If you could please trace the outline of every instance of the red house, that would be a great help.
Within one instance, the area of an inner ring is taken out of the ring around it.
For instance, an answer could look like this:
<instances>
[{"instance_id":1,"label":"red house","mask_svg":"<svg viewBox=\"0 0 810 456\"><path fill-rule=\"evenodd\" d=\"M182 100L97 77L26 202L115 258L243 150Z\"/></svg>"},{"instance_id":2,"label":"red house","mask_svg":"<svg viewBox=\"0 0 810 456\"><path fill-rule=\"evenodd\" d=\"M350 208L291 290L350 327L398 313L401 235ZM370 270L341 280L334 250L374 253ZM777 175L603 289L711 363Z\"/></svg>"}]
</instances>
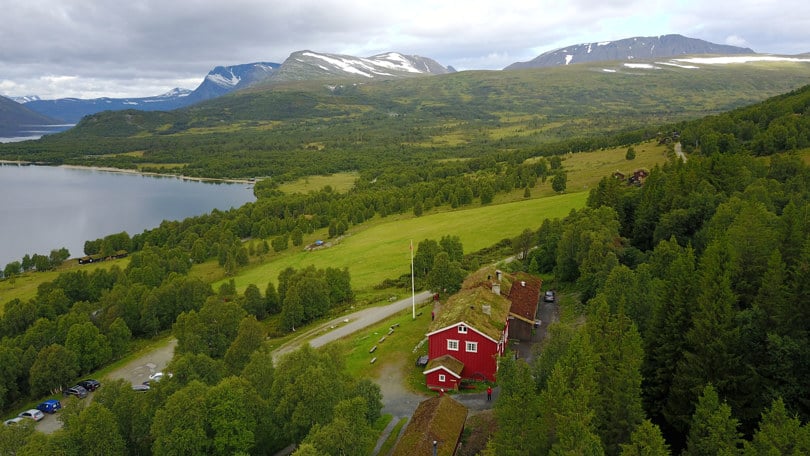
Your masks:
<instances>
[{"instance_id":1,"label":"red house","mask_svg":"<svg viewBox=\"0 0 810 456\"><path fill-rule=\"evenodd\" d=\"M428 335L428 363L424 371L427 387L436 390L442 389L449 390L458 389L461 379L470 379L494 381L498 366L498 357L503 355L509 336L509 319L510 301L500 294L501 282L482 281L472 287L463 289L448 299L442 306L431 326Z\"/></svg>"}]
</instances>

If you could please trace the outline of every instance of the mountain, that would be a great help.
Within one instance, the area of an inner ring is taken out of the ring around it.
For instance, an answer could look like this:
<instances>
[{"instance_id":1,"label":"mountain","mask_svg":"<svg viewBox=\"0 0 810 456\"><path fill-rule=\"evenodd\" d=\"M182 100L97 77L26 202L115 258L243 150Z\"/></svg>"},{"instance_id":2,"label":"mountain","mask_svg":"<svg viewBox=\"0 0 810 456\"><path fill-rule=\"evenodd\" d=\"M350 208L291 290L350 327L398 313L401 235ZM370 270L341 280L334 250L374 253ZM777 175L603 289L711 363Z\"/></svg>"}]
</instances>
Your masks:
<instances>
[{"instance_id":1,"label":"mountain","mask_svg":"<svg viewBox=\"0 0 810 456\"><path fill-rule=\"evenodd\" d=\"M636 37L613 41L579 44L543 53L529 62L517 62L507 66L505 70L559 66L579 63L607 61L621 61L625 60L665 58L686 55L715 54L727 55L732 54L756 54L752 49L718 44L674 34L654 37Z\"/></svg>"},{"instance_id":2,"label":"mountain","mask_svg":"<svg viewBox=\"0 0 810 456\"><path fill-rule=\"evenodd\" d=\"M113 111L129 109L137 109L147 111L176 109L187 105L184 99L192 92L186 89L176 88L166 93L157 96L138 98L107 98L107 97L92 99L66 98L50 100L38 99L25 103L26 107L41 114L58 119L66 123L76 124L83 116L104 111Z\"/></svg>"},{"instance_id":3,"label":"mountain","mask_svg":"<svg viewBox=\"0 0 810 456\"><path fill-rule=\"evenodd\" d=\"M267 80L281 65L277 63L265 62L252 63L230 66L218 66L209 72L201 84L188 96L186 106L202 101L218 97L233 91Z\"/></svg>"},{"instance_id":4,"label":"mountain","mask_svg":"<svg viewBox=\"0 0 810 456\"><path fill-rule=\"evenodd\" d=\"M116 111L130 109L136 109L144 111L168 111L184 107L213 98L267 79L274 70L280 66L276 63L259 62L232 66L219 66L210 71L200 85L193 91L177 88L158 96L135 98L104 98L90 99L66 98L51 100L42 100L37 97L24 97L26 107L41 114L60 120L64 123L76 123L87 115L105 111Z\"/></svg>"},{"instance_id":5,"label":"mountain","mask_svg":"<svg viewBox=\"0 0 810 456\"><path fill-rule=\"evenodd\" d=\"M384 53L365 58L345 55L321 53L306 50L295 52L289 56L274 75L269 79L275 82L341 78L382 79L409 77L424 75L446 74L454 71L441 65L432 59L414 55L406 55L395 52Z\"/></svg>"},{"instance_id":6,"label":"mountain","mask_svg":"<svg viewBox=\"0 0 810 456\"><path fill-rule=\"evenodd\" d=\"M0 96L0 137L30 136L43 133L43 129L49 132L54 128L47 128L51 126L61 123L59 121L36 112L8 98Z\"/></svg>"}]
</instances>

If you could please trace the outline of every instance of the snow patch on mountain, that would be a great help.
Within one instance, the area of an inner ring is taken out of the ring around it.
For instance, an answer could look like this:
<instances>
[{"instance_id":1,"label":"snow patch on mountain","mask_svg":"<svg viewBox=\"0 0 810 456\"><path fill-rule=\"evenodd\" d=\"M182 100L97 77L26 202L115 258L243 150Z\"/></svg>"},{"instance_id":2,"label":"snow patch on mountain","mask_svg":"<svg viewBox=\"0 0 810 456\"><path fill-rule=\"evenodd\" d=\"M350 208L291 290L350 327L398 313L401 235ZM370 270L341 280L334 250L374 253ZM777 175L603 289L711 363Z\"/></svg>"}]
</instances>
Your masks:
<instances>
[{"instance_id":1,"label":"snow patch on mountain","mask_svg":"<svg viewBox=\"0 0 810 456\"><path fill-rule=\"evenodd\" d=\"M734 64L756 62L810 62L810 58L785 57L781 56L763 55L747 55L743 56L732 56L710 57L701 57L678 59L674 59L675 61L696 64L705 64L709 65L724 64Z\"/></svg>"},{"instance_id":2,"label":"snow patch on mountain","mask_svg":"<svg viewBox=\"0 0 810 456\"><path fill-rule=\"evenodd\" d=\"M208 80L220 86L225 87L234 87L240 82L241 78L235 74L231 69L228 73L209 73L206 77Z\"/></svg>"},{"instance_id":3,"label":"snow patch on mountain","mask_svg":"<svg viewBox=\"0 0 810 456\"><path fill-rule=\"evenodd\" d=\"M641 63L624 63L623 66L633 69L662 69L659 67L655 66L651 64Z\"/></svg>"},{"instance_id":4,"label":"snow patch on mountain","mask_svg":"<svg viewBox=\"0 0 810 456\"><path fill-rule=\"evenodd\" d=\"M686 69L699 69L699 67L698 66L690 65L685 65L672 62L656 62L656 64L670 66Z\"/></svg>"},{"instance_id":5,"label":"snow patch on mountain","mask_svg":"<svg viewBox=\"0 0 810 456\"><path fill-rule=\"evenodd\" d=\"M20 104L24 104L33 101L37 101L41 99L39 96L35 95L26 95L28 96L11 97L7 97L14 101Z\"/></svg>"},{"instance_id":6,"label":"snow patch on mountain","mask_svg":"<svg viewBox=\"0 0 810 456\"><path fill-rule=\"evenodd\" d=\"M430 72L426 65L423 70L417 69L410 60L400 53L390 52L389 53L373 56L369 59L379 66L388 67L392 69L414 73L421 73Z\"/></svg>"}]
</instances>

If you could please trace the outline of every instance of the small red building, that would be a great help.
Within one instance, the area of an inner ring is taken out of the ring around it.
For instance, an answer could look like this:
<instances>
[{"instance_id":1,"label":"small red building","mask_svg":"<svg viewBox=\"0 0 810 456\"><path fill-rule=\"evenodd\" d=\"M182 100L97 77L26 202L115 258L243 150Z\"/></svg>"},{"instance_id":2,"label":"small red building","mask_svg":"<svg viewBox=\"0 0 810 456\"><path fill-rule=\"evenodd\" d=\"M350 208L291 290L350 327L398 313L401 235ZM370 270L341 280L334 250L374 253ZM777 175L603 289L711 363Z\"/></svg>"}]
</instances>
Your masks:
<instances>
[{"instance_id":1,"label":"small red building","mask_svg":"<svg viewBox=\"0 0 810 456\"><path fill-rule=\"evenodd\" d=\"M462 379L469 379L495 381L495 376L498 369L498 357L503 355L509 336L509 316L510 301L500 294L501 282L482 282L471 288L466 288L449 298L442 306L431 326L427 335L429 361L424 371L427 387L436 390L442 389L449 390L457 389Z\"/></svg>"}]
</instances>

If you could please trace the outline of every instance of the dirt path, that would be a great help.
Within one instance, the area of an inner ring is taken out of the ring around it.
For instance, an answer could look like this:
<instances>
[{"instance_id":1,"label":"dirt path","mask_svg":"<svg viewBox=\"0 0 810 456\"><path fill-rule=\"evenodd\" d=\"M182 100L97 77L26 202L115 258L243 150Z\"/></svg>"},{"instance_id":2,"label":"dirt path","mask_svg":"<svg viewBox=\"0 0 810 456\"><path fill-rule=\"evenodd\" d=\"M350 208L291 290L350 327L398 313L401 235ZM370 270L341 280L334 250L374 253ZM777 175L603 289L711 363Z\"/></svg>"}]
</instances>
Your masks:
<instances>
[{"instance_id":1,"label":"dirt path","mask_svg":"<svg viewBox=\"0 0 810 456\"><path fill-rule=\"evenodd\" d=\"M677 157L681 159L686 163L687 159L687 157L683 151L682 150L682 146L680 142L677 142L674 146L674 151Z\"/></svg>"}]
</instances>

